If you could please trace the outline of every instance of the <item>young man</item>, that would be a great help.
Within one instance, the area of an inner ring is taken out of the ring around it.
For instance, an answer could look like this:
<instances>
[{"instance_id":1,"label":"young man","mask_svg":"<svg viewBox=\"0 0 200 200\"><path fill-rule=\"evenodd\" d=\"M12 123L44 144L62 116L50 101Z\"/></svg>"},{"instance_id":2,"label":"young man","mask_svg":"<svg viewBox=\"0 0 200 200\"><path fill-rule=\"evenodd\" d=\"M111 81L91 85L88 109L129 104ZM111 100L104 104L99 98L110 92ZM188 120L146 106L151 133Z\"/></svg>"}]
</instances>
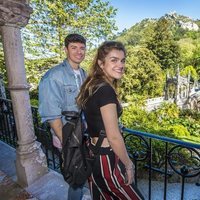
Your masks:
<instances>
[{"instance_id":1,"label":"young man","mask_svg":"<svg viewBox=\"0 0 200 200\"><path fill-rule=\"evenodd\" d=\"M84 37L78 34L69 34L65 39L65 50L67 58L61 63L47 71L40 81L39 88L39 112L43 123L44 122L49 122L51 129L53 137L53 145L61 150L62 146L62 128L66 121L62 115L62 111L79 111L76 102L76 98L79 92L80 84L85 80L86 76L85 72L80 68L80 64L85 57L86 47L86 41ZM83 188L74 189L70 186L68 196L68 200L81 199L82 193Z\"/></svg>"}]
</instances>

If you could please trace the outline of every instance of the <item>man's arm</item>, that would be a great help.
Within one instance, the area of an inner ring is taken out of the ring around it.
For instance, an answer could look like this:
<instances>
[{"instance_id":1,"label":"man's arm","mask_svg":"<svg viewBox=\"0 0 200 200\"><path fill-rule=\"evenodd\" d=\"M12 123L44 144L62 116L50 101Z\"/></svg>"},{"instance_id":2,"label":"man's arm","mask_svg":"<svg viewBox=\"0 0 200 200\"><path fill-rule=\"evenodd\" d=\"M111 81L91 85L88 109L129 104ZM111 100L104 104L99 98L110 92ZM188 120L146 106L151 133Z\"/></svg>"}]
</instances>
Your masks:
<instances>
[{"instance_id":1,"label":"man's arm","mask_svg":"<svg viewBox=\"0 0 200 200\"><path fill-rule=\"evenodd\" d=\"M53 130L56 135L59 139L62 145L62 132L63 124L61 118L59 118L49 121L50 126Z\"/></svg>"},{"instance_id":2,"label":"man's arm","mask_svg":"<svg viewBox=\"0 0 200 200\"><path fill-rule=\"evenodd\" d=\"M54 120L55 119L61 118L61 116L62 108L61 110L63 99L63 89L62 91L63 84L58 81L50 76L44 75L39 84L39 115L40 113L42 123L44 123L46 121L50 122Z\"/></svg>"}]
</instances>

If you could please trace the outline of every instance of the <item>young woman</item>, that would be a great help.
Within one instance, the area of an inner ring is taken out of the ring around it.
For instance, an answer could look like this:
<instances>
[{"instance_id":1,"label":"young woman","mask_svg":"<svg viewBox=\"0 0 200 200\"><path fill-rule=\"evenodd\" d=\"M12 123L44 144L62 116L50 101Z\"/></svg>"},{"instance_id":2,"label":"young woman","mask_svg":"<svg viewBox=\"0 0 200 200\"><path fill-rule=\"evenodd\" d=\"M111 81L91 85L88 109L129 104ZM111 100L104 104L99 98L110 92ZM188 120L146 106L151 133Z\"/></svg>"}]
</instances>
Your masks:
<instances>
[{"instance_id":1,"label":"young woman","mask_svg":"<svg viewBox=\"0 0 200 200\"><path fill-rule=\"evenodd\" d=\"M134 179L134 166L128 155L121 132L119 131L118 120L122 112L122 108L118 100L116 92L118 79L119 81L124 73L126 52L122 43L114 41L106 41L98 48L96 57L95 58L89 76L83 84L77 100L78 105L83 109L88 127L88 132L91 139L91 150L95 145L97 143L100 132L104 131L107 134L102 143L99 154L96 159L94 169L91 178L91 193L94 200L99 200L103 199L107 200L118 199L127 200L129 199L138 200L143 198L133 183Z\"/></svg>"}]
</instances>

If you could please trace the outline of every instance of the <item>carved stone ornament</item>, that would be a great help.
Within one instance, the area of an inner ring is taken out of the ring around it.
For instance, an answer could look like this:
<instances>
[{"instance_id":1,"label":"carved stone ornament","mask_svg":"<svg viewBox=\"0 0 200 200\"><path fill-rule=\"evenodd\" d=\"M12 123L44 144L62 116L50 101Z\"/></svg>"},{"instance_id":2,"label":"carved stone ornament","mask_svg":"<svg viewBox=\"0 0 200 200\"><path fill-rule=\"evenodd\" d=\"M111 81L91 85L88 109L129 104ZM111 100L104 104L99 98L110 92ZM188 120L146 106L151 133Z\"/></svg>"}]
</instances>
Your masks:
<instances>
[{"instance_id":1,"label":"carved stone ornament","mask_svg":"<svg viewBox=\"0 0 200 200\"><path fill-rule=\"evenodd\" d=\"M28 5L28 1L26 0L0 0L0 26L9 25L23 27L27 24L30 17L30 15L32 12L32 8Z\"/></svg>"}]
</instances>

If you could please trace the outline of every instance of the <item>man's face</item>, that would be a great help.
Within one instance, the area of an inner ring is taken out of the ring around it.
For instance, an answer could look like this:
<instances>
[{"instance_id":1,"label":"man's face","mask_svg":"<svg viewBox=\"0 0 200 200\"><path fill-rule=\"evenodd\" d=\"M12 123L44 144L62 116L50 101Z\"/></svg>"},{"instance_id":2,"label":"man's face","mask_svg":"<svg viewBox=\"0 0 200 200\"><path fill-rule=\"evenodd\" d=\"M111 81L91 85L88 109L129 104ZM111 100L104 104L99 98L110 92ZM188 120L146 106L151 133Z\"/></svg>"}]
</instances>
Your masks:
<instances>
[{"instance_id":1,"label":"man's face","mask_svg":"<svg viewBox=\"0 0 200 200\"><path fill-rule=\"evenodd\" d=\"M81 62L82 62L85 57L86 48L85 44L76 42L75 43L71 43L67 46L69 47L65 47L66 55L67 53L67 58L70 64L73 68L77 68Z\"/></svg>"}]
</instances>

